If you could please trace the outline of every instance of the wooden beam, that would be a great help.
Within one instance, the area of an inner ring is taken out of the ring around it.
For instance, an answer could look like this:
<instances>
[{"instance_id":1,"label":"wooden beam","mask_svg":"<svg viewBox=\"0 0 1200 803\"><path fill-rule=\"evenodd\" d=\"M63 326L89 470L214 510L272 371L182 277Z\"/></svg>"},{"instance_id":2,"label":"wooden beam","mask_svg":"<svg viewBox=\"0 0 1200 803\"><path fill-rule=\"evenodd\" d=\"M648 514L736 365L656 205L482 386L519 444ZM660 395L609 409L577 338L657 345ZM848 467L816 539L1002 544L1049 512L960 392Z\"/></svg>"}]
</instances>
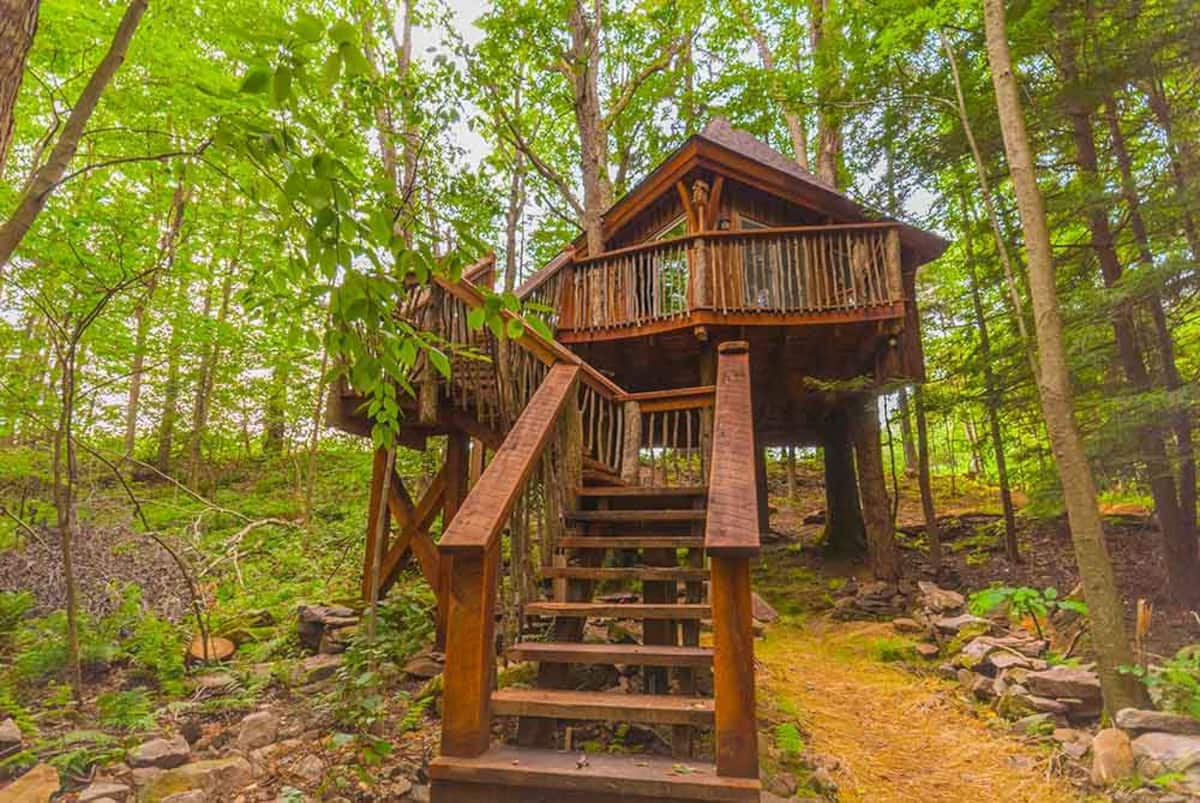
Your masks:
<instances>
[{"instance_id":1,"label":"wooden beam","mask_svg":"<svg viewBox=\"0 0 1200 803\"><path fill-rule=\"evenodd\" d=\"M708 232L716 229L716 223L720 212L721 198L725 182L725 175L718 174L715 178L711 189L704 228Z\"/></svg>"},{"instance_id":2,"label":"wooden beam","mask_svg":"<svg viewBox=\"0 0 1200 803\"><path fill-rule=\"evenodd\" d=\"M759 774L757 749L756 712L750 567L748 558L718 555L712 558L710 585L714 641L715 749L718 776L757 778Z\"/></svg>"},{"instance_id":3,"label":"wooden beam","mask_svg":"<svg viewBox=\"0 0 1200 803\"><path fill-rule=\"evenodd\" d=\"M448 434L444 467L446 480L443 507L442 525L444 533L451 526L468 494L469 473L468 456L470 439L466 434L461 432ZM440 651L445 649L449 610L449 598L443 595L438 599L435 645ZM453 571L453 556L443 552L438 568L438 588L449 588Z\"/></svg>"},{"instance_id":4,"label":"wooden beam","mask_svg":"<svg viewBox=\"0 0 1200 803\"><path fill-rule=\"evenodd\" d=\"M682 180L675 183L675 187L681 200L686 220L686 229L688 234L694 234L698 232L700 223L688 189Z\"/></svg>"},{"instance_id":5,"label":"wooden beam","mask_svg":"<svg viewBox=\"0 0 1200 803\"><path fill-rule=\"evenodd\" d=\"M757 555L760 545L758 508L760 504L757 477L755 439L748 344L743 341L729 341L719 347L716 399L707 514L706 550L709 554L734 555L745 557Z\"/></svg>"}]
</instances>

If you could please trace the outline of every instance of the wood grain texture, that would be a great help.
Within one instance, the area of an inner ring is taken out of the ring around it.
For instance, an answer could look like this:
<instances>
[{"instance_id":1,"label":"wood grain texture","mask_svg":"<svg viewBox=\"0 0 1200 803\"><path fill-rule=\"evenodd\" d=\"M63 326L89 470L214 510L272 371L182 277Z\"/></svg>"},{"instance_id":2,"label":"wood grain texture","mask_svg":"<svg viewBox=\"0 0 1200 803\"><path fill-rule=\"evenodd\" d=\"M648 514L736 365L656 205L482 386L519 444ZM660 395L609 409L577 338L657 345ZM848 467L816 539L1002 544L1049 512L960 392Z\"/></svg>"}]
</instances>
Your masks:
<instances>
[{"instance_id":1,"label":"wood grain texture","mask_svg":"<svg viewBox=\"0 0 1200 803\"><path fill-rule=\"evenodd\" d=\"M718 773L724 776L758 778L758 768L751 587L749 558L721 556L712 558L710 590L713 612L714 654L714 691L716 699L716 728L715 745Z\"/></svg>"},{"instance_id":2,"label":"wood grain texture","mask_svg":"<svg viewBox=\"0 0 1200 803\"><path fill-rule=\"evenodd\" d=\"M711 555L755 556L760 549L759 508L762 503L757 485L754 420L751 396L749 352L745 342L733 341L721 345L718 362L716 402L704 548Z\"/></svg>"},{"instance_id":3,"label":"wood grain texture","mask_svg":"<svg viewBox=\"0 0 1200 803\"><path fill-rule=\"evenodd\" d=\"M495 675L495 610L500 554L500 540L494 539L486 549L465 551L455 555L453 572L450 578L443 705L442 740L442 755L468 757L480 755L488 749L492 714L491 697Z\"/></svg>"},{"instance_id":4,"label":"wood grain texture","mask_svg":"<svg viewBox=\"0 0 1200 803\"><path fill-rule=\"evenodd\" d=\"M587 603L551 602L540 602L527 605L525 611L526 615L564 617L690 620L698 620L711 617L711 606L704 604Z\"/></svg>"},{"instance_id":5,"label":"wood grain texture","mask_svg":"<svg viewBox=\"0 0 1200 803\"><path fill-rule=\"evenodd\" d=\"M578 365L557 364L553 366L487 467L442 537L439 548L450 553L487 549L497 538L547 442L554 432L556 422L573 390L579 374Z\"/></svg>"},{"instance_id":6,"label":"wood grain texture","mask_svg":"<svg viewBox=\"0 0 1200 803\"><path fill-rule=\"evenodd\" d=\"M513 660L542 661L582 664L635 665L677 667L707 667L712 665L714 653L710 649L695 647L594 643L522 642L514 645L509 651L509 655Z\"/></svg>"},{"instance_id":7,"label":"wood grain texture","mask_svg":"<svg viewBox=\"0 0 1200 803\"><path fill-rule=\"evenodd\" d=\"M540 689L507 688L498 690L492 694L492 710L496 715L537 717L579 720L595 720L668 725L678 724L709 727L713 724L713 700L708 698L647 694L628 694Z\"/></svg>"}]
</instances>

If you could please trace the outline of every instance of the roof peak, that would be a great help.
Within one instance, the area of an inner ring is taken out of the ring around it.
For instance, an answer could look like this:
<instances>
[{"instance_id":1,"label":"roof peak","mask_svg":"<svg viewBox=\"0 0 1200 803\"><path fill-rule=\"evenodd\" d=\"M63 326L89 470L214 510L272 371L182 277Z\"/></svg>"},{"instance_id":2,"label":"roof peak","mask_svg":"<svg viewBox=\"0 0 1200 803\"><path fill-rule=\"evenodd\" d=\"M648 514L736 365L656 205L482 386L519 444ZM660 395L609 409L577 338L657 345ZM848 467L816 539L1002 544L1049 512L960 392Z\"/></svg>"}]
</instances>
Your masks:
<instances>
[{"instance_id":1,"label":"roof peak","mask_svg":"<svg viewBox=\"0 0 1200 803\"><path fill-rule=\"evenodd\" d=\"M775 168L796 177L836 191L835 187L799 164L794 158L787 156L750 132L736 127L725 116L714 116L699 133L698 136Z\"/></svg>"}]
</instances>

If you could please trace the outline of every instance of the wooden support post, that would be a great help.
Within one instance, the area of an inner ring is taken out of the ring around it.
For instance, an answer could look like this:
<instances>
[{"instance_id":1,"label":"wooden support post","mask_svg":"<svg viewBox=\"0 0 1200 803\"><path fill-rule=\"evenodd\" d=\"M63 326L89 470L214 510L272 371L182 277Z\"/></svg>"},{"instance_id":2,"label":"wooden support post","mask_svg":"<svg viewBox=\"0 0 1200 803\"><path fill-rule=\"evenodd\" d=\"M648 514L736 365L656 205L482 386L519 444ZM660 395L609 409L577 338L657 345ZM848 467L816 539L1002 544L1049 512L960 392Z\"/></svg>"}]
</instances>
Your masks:
<instances>
[{"instance_id":1,"label":"wooden support post","mask_svg":"<svg viewBox=\"0 0 1200 803\"><path fill-rule=\"evenodd\" d=\"M769 491L767 461L767 451L765 447L756 446L755 476L758 505L758 523L760 535L769 533L770 527Z\"/></svg>"},{"instance_id":2,"label":"wooden support post","mask_svg":"<svg viewBox=\"0 0 1200 803\"><path fill-rule=\"evenodd\" d=\"M369 600L371 592L371 580L374 555L387 552L387 544L383 544L383 549L377 550L376 545L380 508L383 503L383 487L387 466L387 449L376 449L373 460L372 478L370 487L361 591L363 600ZM386 528L384 534L385 542L387 538Z\"/></svg>"},{"instance_id":3,"label":"wooden support post","mask_svg":"<svg viewBox=\"0 0 1200 803\"><path fill-rule=\"evenodd\" d=\"M449 527L466 497L468 490L468 462L469 436L462 432L452 432L447 435L445 466L446 489L443 504L443 533ZM449 608L449 598L443 591L450 587L454 560L451 554L442 554L438 564L439 577L438 586L442 591L438 597L437 625L435 647L440 650L445 649Z\"/></svg>"},{"instance_id":4,"label":"wooden support post","mask_svg":"<svg viewBox=\"0 0 1200 803\"><path fill-rule=\"evenodd\" d=\"M639 404L635 401L628 401L623 404L624 426L623 451L621 462L621 478L626 484L635 485L639 484L639 459L642 438L641 425L641 413Z\"/></svg>"},{"instance_id":5,"label":"wooden support post","mask_svg":"<svg viewBox=\"0 0 1200 803\"><path fill-rule=\"evenodd\" d=\"M472 438L471 443L468 476L468 486L473 487L478 481L484 469L486 453L486 448L483 442L477 438Z\"/></svg>"},{"instance_id":6,"label":"wooden support post","mask_svg":"<svg viewBox=\"0 0 1200 803\"><path fill-rule=\"evenodd\" d=\"M709 467L711 463L714 421L714 408L706 407L700 410L700 445L702 482L708 482ZM716 384L718 352L717 345L710 340L705 340L700 347L699 378L699 386L710 386Z\"/></svg>"},{"instance_id":7,"label":"wooden support post","mask_svg":"<svg viewBox=\"0 0 1200 803\"><path fill-rule=\"evenodd\" d=\"M488 548L457 552L449 587L449 617L447 635L447 654L453 656L453 662L447 662L444 680L442 737L441 752L445 756L474 757L485 752L489 746L491 726L491 696L495 683L495 607L501 542L496 538Z\"/></svg>"},{"instance_id":8,"label":"wooden support post","mask_svg":"<svg viewBox=\"0 0 1200 803\"><path fill-rule=\"evenodd\" d=\"M901 252L900 233L898 228L892 228L887 231L886 252L886 260L889 290L889 300L896 301L903 300L904 296L901 267L902 259Z\"/></svg>"},{"instance_id":9,"label":"wooden support post","mask_svg":"<svg viewBox=\"0 0 1200 803\"><path fill-rule=\"evenodd\" d=\"M718 556L712 558L710 587L714 638L714 691L717 702L715 713L715 746L717 775L756 778L759 773L758 769L750 567L750 558Z\"/></svg>"}]
</instances>

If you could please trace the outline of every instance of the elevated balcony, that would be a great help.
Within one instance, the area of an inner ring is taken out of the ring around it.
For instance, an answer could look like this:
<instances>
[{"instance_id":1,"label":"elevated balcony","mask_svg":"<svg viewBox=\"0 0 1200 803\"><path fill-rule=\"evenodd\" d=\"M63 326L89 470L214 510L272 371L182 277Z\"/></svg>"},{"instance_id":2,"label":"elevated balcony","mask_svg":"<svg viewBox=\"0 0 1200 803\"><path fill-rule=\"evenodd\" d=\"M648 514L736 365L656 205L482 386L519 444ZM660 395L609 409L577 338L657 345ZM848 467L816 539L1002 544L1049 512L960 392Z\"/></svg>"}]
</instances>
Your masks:
<instances>
[{"instance_id":1,"label":"elevated balcony","mask_svg":"<svg viewBox=\"0 0 1200 803\"><path fill-rule=\"evenodd\" d=\"M732 231L716 230L621 248L589 258L568 261L526 296L552 308L558 339L569 344L628 338L704 325L773 326L846 323L904 318L906 301L901 263L900 227L893 223L766 228Z\"/></svg>"}]
</instances>

